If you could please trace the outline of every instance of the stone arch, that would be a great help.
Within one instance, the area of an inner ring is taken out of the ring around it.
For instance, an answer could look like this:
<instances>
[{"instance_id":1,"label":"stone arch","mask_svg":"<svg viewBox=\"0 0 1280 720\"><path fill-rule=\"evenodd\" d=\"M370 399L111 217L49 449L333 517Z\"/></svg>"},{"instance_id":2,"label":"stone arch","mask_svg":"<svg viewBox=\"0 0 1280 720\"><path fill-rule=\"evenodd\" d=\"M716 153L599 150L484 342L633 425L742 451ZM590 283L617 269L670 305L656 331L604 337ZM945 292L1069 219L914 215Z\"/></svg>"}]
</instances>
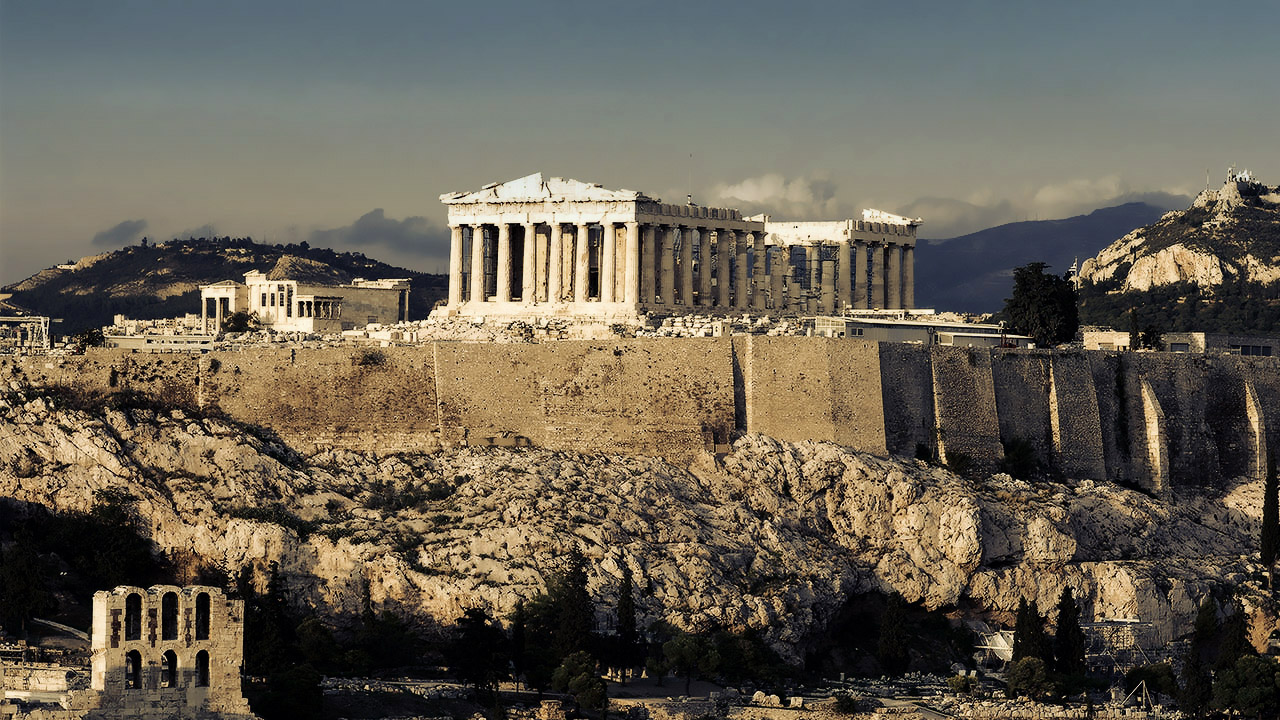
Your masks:
<instances>
[{"instance_id":1,"label":"stone arch","mask_svg":"<svg viewBox=\"0 0 1280 720\"><path fill-rule=\"evenodd\" d=\"M210 616L210 595L206 592L201 592L196 596L195 611L195 640L206 640L209 638Z\"/></svg>"},{"instance_id":2,"label":"stone arch","mask_svg":"<svg viewBox=\"0 0 1280 720\"><path fill-rule=\"evenodd\" d=\"M201 650L196 654L195 663L195 685L198 687L208 687L210 684L210 658L207 650Z\"/></svg>"},{"instance_id":3,"label":"stone arch","mask_svg":"<svg viewBox=\"0 0 1280 720\"><path fill-rule=\"evenodd\" d=\"M177 687L177 666L178 662L176 654L173 650L166 650L161 657L161 676L160 687L165 688L172 688Z\"/></svg>"},{"instance_id":4,"label":"stone arch","mask_svg":"<svg viewBox=\"0 0 1280 720\"><path fill-rule=\"evenodd\" d=\"M142 600L141 595L135 592L128 595L125 604L125 640L130 641L141 640L142 616Z\"/></svg>"},{"instance_id":5,"label":"stone arch","mask_svg":"<svg viewBox=\"0 0 1280 720\"><path fill-rule=\"evenodd\" d=\"M141 671L142 661L141 654L136 650L131 650L125 653L125 689L142 689L142 675Z\"/></svg>"},{"instance_id":6,"label":"stone arch","mask_svg":"<svg viewBox=\"0 0 1280 720\"><path fill-rule=\"evenodd\" d=\"M169 641L178 639L178 598L177 593L171 591L163 594L161 605L161 616L162 640Z\"/></svg>"}]
</instances>

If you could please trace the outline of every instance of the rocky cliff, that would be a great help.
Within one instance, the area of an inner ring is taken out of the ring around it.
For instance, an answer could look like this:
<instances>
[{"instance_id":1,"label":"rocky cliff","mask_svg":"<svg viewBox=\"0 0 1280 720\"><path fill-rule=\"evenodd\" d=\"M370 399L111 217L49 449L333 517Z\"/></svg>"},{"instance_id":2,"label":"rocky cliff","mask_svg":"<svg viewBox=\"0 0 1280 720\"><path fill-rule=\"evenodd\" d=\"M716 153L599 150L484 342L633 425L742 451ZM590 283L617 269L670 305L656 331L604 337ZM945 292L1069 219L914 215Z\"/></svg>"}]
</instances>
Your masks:
<instances>
[{"instance_id":1,"label":"rocky cliff","mask_svg":"<svg viewBox=\"0 0 1280 720\"><path fill-rule=\"evenodd\" d=\"M1181 319L1165 317L1165 329L1190 330L1214 329L1192 326L1218 324L1215 313L1198 313L1197 304L1237 305L1236 296L1262 318L1254 317L1222 329L1274 331L1277 304L1280 299L1280 188L1259 183L1249 172L1231 172L1221 188L1203 190L1186 210L1167 213L1156 222L1129 233L1084 262L1079 273L1084 284L1084 321L1121 325L1108 315L1150 303L1165 305L1191 304Z\"/></svg>"},{"instance_id":2,"label":"rocky cliff","mask_svg":"<svg viewBox=\"0 0 1280 720\"><path fill-rule=\"evenodd\" d=\"M1173 494L1167 502L1105 482L1025 483L1000 475L970 480L921 462L870 456L827 443L783 443L756 434L739 438L726 456L703 455L686 470L657 459L568 453L534 449L468 448L428 454L322 451L305 458L250 426L173 411L137 409L69 410L40 392L14 390L0 405L0 496L53 509L86 509L98 488L126 488L133 496L143 530L165 552L189 551L229 568L277 564L294 601L338 620L358 614L359 587L367 581L374 604L425 622L452 623L466 607L482 605L503 616L542 587L544 575L573 544L592 560L591 588L605 629L624 563L635 573L642 613L686 627L760 628L786 654L797 658L855 592L892 589L930 608L1009 619L1021 596L1050 607L1065 584L1073 587L1087 617L1148 619L1167 638L1187 630L1203 593L1241 583L1259 635L1269 632L1274 611L1249 584L1261 508L1258 482L1235 483L1225 492Z\"/></svg>"}]
</instances>

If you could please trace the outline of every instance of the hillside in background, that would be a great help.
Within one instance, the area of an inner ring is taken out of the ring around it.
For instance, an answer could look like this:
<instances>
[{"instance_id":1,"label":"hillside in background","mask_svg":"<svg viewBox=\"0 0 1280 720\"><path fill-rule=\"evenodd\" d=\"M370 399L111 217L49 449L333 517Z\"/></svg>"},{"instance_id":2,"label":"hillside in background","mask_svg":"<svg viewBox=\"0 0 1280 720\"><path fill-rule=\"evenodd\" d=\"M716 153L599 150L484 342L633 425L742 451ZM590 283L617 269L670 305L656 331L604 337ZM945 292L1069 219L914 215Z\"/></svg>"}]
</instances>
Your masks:
<instances>
[{"instance_id":1,"label":"hillside in background","mask_svg":"<svg viewBox=\"0 0 1280 720\"><path fill-rule=\"evenodd\" d=\"M132 246L104 254L83 258L69 268L49 268L2 290L13 295L7 301L37 314L63 319L53 333L66 336L84 329L109 325L116 313L139 319L174 317L199 312L199 286L228 279L243 281L243 274L251 270L269 271L279 263L307 267L310 275L321 275L329 282L346 282L353 278L377 279L402 278L410 279L409 318L425 319L433 304L447 294L447 277L417 272L376 261L361 253L339 252L325 248L311 248L308 244L270 245L255 243L250 238L175 239L152 246Z\"/></svg>"},{"instance_id":2,"label":"hillside in background","mask_svg":"<svg viewBox=\"0 0 1280 720\"><path fill-rule=\"evenodd\" d=\"M1054 274L1062 274L1079 258L1091 257L1113 240L1136 227L1153 222L1169 209L1145 203L1129 203L1066 219L1010 223L954 238L921 240L916 263L916 305L947 311L976 312L998 312L1012 290L1012 269L1032 262L1046 262Z\"/></svg>"},{"instance_id":3,"label":"hillside in background","mask_svg":"<svg viewBox=\"0 0 1280 720\"><path fill-rule=\"evenodd\" d=\"M1157 221L1125 235L1082 264L1081 323L1128 329L1132 310L1142 328L1152 326L1163 331L1191 331L1257 333L1280 333L1280 188L1261 184L1247 172L1231 173L1221 189L1204 191L1184 210L1167 213Z\"/></svg>"}]
</instances>

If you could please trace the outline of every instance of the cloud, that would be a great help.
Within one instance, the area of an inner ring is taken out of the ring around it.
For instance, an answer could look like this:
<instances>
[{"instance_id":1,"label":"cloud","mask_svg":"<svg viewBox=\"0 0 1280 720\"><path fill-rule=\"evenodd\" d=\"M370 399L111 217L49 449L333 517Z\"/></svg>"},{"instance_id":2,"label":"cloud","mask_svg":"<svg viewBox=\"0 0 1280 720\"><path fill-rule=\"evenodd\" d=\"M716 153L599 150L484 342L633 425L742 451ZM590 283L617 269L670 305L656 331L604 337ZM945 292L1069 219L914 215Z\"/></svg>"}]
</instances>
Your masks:
<instances>
[{"instance_id":1,"label":"cloud","mask_svg":"<svg viewBox=\"0 0 1280 720\"><path fill-rule=\"evenodd\" d=\"M148 225L147 221L143 219L124 221L107 230L96 233L92 239L92 244L96 246L115 247L121 247L131 244L140 238Z\"/></svg>"},{"instance_id":2,"label":"cloud","mask_svg":"<svg viewBox=\"0 0 1280 720\"><path fill-rule=\"evenodd\" d=\"M377 208L363 215L350 225L342 227L312 231L308 239L310 243L324 246L349 248L371 246L380 246L409 255L432 257L447 256L449 236L447 228L433 224L426 217L412 216L399 220L386 217L383 209Z\"/></svg>"},{"instance_id":3,"label":"cloud","mask_svg":"<svg viewBox=\"0 0 1280 720\"><path fill-rule=\"evenodd\" d=\"M215 226L211 223L207 223L203 225L185 230L175 235L175 237L180 239L195 238L210 238L219 237Z\"/></svg>"},{"instance_id":4,"label":"cloud","mask_svg":"<svg viewBox=\"0 0 1280 720\"><path fill-rule=\"evenodd\" d=\"M837 185L823 176L801 177L789 179L779 174L770 173L731 184L717 184L710 189L710 197L714 204L737 207L747 215L766 213L779 220L836 219L842 215L842 205L837 196Z\"/></svg>"},{"instance_id":5,"label":"cloud","mask_svg":"<svg viewBox=\"0 0 1280 720\"><path fill-rule=\"evenodd\" d=\"M978 191L965 200L933 197L922 198L905 205L903 214L922 217L926 222L921 235L932 238L951 238L1002 224L1030 220L1060 219L1089 213L1097 209L1135 202L1143 202L1167 210L1185 208L1191 202L1191 196L1180 188L1157 190L1136 190L1120 177L1112 175L1094 179L1078 179L1044 185L1004 198L997 198L989 191Z\"/></svg>"}]
</instances>

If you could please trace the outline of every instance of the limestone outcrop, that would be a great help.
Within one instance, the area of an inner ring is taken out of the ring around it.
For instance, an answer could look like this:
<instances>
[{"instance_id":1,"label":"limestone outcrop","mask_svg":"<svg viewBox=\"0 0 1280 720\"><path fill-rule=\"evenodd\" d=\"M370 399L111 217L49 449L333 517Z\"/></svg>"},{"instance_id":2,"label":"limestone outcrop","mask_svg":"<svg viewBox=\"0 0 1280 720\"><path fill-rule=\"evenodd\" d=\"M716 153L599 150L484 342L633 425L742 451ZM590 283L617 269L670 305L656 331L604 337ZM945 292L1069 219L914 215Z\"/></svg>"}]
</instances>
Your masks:
<instances>
[{"instance_id":1,"label":"limestone outcrop","mask_svg":"<svg viewBox=\"0 0 1280 720\"><path fill-rule=\"evenodd\" d=\"M625 563L635 575L641 613L686 627L761 628L778 648L795 658L853 593L894 589L913 603L1010 620L1021 596L1051 607L1065 584L1073 588L1087 616L1151 620L1165 638L1187 631L1204 592L1249 577L1261 512L1259 481L1236 482L1226 494L1178 490L1165 501L1103 481L1024 482L1001 475L971 480L919 461L871 456L829 443L785 443L759 435L740 437L725 456L703 455L686 469L658 459L509 448L470 448L424 453L384 454L331 449L305 457L250 426L173 411L130 409L83 412L56 408L47 396L14 391L0 404L0 496L59 510L85 510L99 488L124 488L133 495L142 531L166 551L188 550L230 568L276 564L293 601L314 607L338 622L358 614L363 583L375 604L427 623L451 624L465 608L479 605L505 616L521 598L534 594L571 546L581 547L591 562L590 586L605 630ZM245 509L273 507L299 520L287 528ZM1248 601L1259 618L1275 614L1267 600Z\"/></svg>"},{"instance_id":2,"label":"limestone outcrop","mask_svg":"<svg viewBox=\"0 0 1280 720\"><path fill-rule=\"evenodd\" d=\"M1280 280L1280 256L1277 252L1277 239L1280 235L1280 192L1254 180L1247 172L1232 174L1220 188L1202 191L1186 211L1167 213L1153 225L1135 230L1105 248L1096 257L1085 260L1080 273L1083 280L1115 291L1147 291L1153 288L1186 283L1208 291L1231 280L1267 284Z\"/></svg>"}]
</instances>

